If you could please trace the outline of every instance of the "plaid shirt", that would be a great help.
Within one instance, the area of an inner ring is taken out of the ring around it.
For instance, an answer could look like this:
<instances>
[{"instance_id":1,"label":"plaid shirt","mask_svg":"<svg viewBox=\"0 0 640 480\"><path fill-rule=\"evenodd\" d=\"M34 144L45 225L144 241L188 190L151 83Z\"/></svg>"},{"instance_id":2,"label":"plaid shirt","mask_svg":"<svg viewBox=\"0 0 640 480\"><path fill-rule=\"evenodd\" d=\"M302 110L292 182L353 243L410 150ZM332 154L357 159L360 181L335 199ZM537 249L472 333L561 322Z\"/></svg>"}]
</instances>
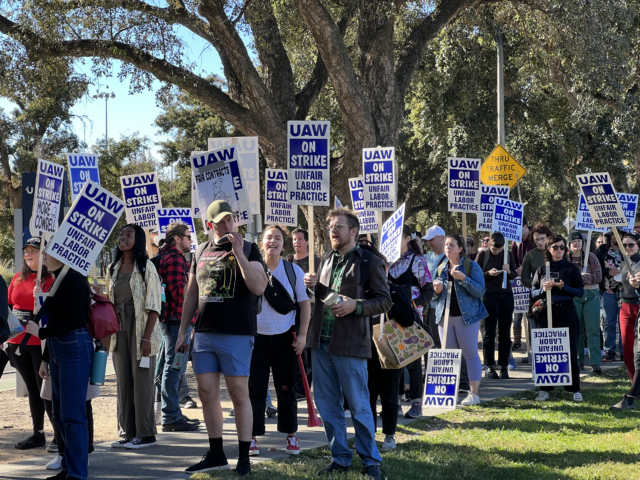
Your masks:
<instances>
[{"instance_id":1,"label":"plaid shirt","mask_svg":"<svg viewBox=\"0 0 640 480\"><path fill-rule=\"evenodd\" d=\"M177 250L174 246L166 245L160 252L161 257L159 271L162 282L165 286L166 306L165 321L167 321L173 316L177 317L178 321L181 321L185 287L188 280L189 270L189 266L184 255Z\"/></svg>"}]
</instances>

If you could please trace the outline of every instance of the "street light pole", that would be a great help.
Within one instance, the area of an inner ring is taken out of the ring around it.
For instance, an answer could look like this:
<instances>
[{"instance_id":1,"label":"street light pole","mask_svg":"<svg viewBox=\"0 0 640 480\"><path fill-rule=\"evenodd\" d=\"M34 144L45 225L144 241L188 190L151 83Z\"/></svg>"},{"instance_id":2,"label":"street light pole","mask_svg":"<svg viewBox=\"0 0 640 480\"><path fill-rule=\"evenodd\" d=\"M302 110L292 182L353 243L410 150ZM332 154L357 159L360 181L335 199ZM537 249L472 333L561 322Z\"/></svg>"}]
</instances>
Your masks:
<instances>
[{"instance_id":1,"label":"street light pole","mask_svg":"<svg viewBox=\"0 0 640 480\"><path fill-rule=\"evenodd\" d=\"M101 99L104 98L105 100L105 147L108 151L108 100L115 98L116 94L107 92L99 92L91 97L95 99L99 98ZM106 87L107 91L109 88L107 85Z\"/></svg>"}]
</instances>

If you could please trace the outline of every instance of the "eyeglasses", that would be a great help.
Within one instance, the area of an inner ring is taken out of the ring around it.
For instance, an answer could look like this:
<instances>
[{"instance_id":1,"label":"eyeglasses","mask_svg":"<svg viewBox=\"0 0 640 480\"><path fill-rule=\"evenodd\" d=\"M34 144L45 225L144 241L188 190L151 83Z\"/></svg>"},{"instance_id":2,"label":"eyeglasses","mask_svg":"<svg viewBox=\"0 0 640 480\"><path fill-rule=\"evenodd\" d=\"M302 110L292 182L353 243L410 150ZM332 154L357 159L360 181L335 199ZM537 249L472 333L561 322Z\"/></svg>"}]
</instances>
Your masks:
<instances>
[{"instance_id":1,"label":"eyeglasses","mask_svg":"<svg viewBox=\"0 0 640 480\"><path fill-rule=\"evenodd\" d=\"M482 239L482 243L488 243L490 240L490 238L484 238L486 239Z\"/></svg>"},{"instance_id":2,"label":"eyeglasses","mask_svg":"<svg viewBox=\"0 0 640 480\"><path fill-rule=\"evenodd\" d=\"M624 248L627 249L631 249L635 246L637 246L637 243L623 243Z\"/></svg>"},{"instance_id":3,"label":"eyeglasses","mask_svg":"<svg viewBox=\"0 0 640 480\"><path fill-rule=\"evenodd\" d=\"M550 247L551 249L556 250L554 251L560 250L564 251L565 250L565 246L563 245L554 245Z\"/></svg>"},{"instance_id":4,"label":"eyeglasses","mask_svg":"<svg viewBox=\"0 0 640 480\"><path fill-rule=\"evenodd\" d=\"M327 231L330 232L334 230L338 231L347 226L348 225L342 224L337 224L333 225L328 225L326 228Z\"/></svg>"}]
</instances>

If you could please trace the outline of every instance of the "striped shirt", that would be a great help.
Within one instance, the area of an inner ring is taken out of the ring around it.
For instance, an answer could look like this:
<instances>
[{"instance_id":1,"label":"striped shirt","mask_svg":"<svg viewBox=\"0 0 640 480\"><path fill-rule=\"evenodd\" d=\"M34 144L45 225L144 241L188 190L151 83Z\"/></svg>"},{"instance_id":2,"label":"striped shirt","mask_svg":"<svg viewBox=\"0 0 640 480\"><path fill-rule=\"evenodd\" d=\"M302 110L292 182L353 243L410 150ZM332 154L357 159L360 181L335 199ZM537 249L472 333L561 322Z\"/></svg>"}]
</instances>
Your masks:
<instances>
[{"instance_id":1,"label":"striped shirt","mask_svg":"<svg viewBox=\"0 0 640 480\"><path fill-rule=\"evenodd\" d=\"M589 258L588 262L586 275L583 275L583 282L585 286L590 285L598 285L602 280L602 272L601 268L600 263L597 258L593 253L589 253ZM583 271L584 261L584 251L581 256L576 258L570 253L572 262L579 267L581 272Z\"/></svg>"}]
</instances>

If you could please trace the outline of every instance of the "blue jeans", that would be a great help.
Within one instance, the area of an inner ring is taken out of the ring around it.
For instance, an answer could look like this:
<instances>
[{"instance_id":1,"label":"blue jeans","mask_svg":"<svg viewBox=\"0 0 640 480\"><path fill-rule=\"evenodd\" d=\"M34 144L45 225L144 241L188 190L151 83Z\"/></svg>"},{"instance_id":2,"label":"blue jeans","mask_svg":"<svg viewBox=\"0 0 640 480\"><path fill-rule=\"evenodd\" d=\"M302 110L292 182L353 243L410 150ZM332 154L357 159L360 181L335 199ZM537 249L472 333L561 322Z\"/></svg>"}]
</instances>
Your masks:
<instances>
[{"instance_id":1,"label":"blue jeans","mask_svg":"<svg viewBox=\"0 0 640 480\"><path fill-rule=\"evenodd\" d=\"M604 316L603 322L604 326L604 350L607 351L616 352L616 339L620 307L618 306L619 294L611 294L603 291L602 297ZM620 351L622 354L622 350L620 347Z\"/></svg>"},{"instance_id":2,"label":"blue jeans","mask_svg":"<svg viewBox=\"0 0 640 480\"><path fill-rule=\"evenodd\" d=\"M522 326L522 321L524 314L525 313L519 312L518 313L514 313L513 320L513 327L516 328L521 328Z\"/></svg>"},{"instance_id":3,"label":"blue jeans","mask_svg":"<svg viewBox=\"0 0 640 480\"><path fill-rule=\"evenodd\" d=\"M343 405L343 393L348 403L355 431L356 449L362 460L363 466L380 465L381 459L375 440L375 428L369 400L367 359L340 355L329 353L329 341L322 341L319 347L311 349L314 378L315 401L323 422L333 462L345 467L350 466L353 454L347 445L347 427Z\"/></svg>"},{"instance_id":4,"label":"blue jeans","mask_svg":"<svg viewBox=\"0 0 640 480\"><path fill-rule=\"evenodd\" d=\"M185 360L181 370L175 370L171 368L175 358L175 347L180 327L180 324L172 324L160 323L163 340L164 350L164 364L162 376L161 394L162 404L162 425L173 423L180 420L182 417L180 406L180 401L179 388L180 380L186 369L187 361ZM190 338L191 326L187 329L186 338Z\"/></svg>"},{"instance_id":5,"label":"blue jeans","mask_svg":"<svg viewBox=\"0 0 640 480\"><path fill-rule=\"evenodd\" d=\"M94 349L94 344L86 328L51 338L47 341L50 353L49 365L52 388L52 398L54 417L66 446L66 450L62 462L62 468L69 476L82 480L86 480L88 476L88 432L86 412L86 399Z\"/></svg>"}]
</instances>

